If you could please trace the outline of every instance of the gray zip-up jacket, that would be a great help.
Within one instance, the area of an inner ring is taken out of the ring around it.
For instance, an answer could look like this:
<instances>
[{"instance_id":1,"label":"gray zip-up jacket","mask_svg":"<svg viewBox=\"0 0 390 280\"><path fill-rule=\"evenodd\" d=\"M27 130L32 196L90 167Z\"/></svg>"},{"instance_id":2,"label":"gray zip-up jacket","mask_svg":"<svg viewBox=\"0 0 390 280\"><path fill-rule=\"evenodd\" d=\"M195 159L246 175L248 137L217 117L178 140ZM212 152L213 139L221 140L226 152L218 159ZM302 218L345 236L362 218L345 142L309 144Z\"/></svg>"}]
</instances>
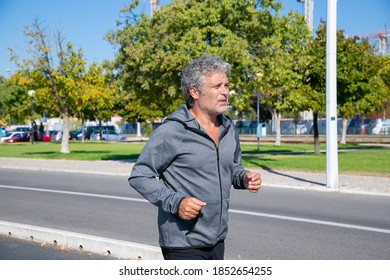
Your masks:
<instances>
[{"instance_id":1,"label":"gray zip-up jacket","mask_svg":"<svg viewBox=\"0 0 390 280\"><path fill-rule=\"evenodd\" d=\"M219 115L221 122L218 147L189 112L186 105L182 105L153 132L131 172L129 179L129 184L149 201L158 207L159 242L161 247L170 248L179 248L213 246L219 241L224 240L227 234L228 212L231 186L240 189L244 189L243 176L247 171L241 166L241 154L238 136L232 121L223 115ZM186 197L195 197L207 203L203 208L196 219L189 221L182 220L177 214L180 201Z\"/></svg>"}]
</instances>

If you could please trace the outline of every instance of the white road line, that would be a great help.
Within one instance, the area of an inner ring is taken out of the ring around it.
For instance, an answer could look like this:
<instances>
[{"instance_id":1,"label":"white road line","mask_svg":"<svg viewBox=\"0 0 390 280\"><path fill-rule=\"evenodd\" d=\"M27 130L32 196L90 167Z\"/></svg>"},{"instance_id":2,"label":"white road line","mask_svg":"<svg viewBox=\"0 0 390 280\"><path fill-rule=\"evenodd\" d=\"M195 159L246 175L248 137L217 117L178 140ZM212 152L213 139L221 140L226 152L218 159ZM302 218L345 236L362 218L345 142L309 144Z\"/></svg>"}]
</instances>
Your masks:
<instances>
[{"instance_id":1,"label":"white road line","mask_svg":"<svg viewBox=\"0 0 390 280\"><path fill-rule=\"evenodd\" d=\"M331 222L319 220L310 219L293 217L280 215L276 215L256 212L244 211L231 209L229 212L239 214L255 216L270 218L277 219L287 220L301 222L317 224L339 227L369 231L384 233L390 234L390 230L378 228L361 226L357 225L341 223Z\"/></svg>"},{"instance_id":2,"label":"white road line","mask_svg":"<svg viewBox=\"0 0 390 280\"><path fill-rule=\"evenodd\" d=\"M69 191L53 190L36 188L22 187L12 186L0 185L0 188L14 189L19 190L23 190L41 192L55 193L64 194L74 195L83 196L93 197L106 198L119 200L123 200L141 202L148 202L147 200L143 199L134 198L117 196L107 195L105 195L90 193L77 192Z\"/></svg>"},{"instance_id":3,"label":"white road line","mask_svg":"<svg viewBox=\"0 0 390 280\"><path fill-rule=\"evenodd\" d=\"M390 230L386 229L370 227L363 226L350 224L340 223L318 220L302 218L288 216L278 215L256 212L237 210L233 209L229 209L229 212L237 214L269 218L285 220L308 223L324 225L338 227L361 230L375 232L390 234ZM104 195L89 193L75 192L71 191L51 190L45 189L24 187L12 186L0 185L0 188L22 190L53 193L65 194L83 196L105 198L111 199L131 201L140 202L149 202L145 199L142 199L126 197L108 195Z\"/></svg>"}]
</instances>

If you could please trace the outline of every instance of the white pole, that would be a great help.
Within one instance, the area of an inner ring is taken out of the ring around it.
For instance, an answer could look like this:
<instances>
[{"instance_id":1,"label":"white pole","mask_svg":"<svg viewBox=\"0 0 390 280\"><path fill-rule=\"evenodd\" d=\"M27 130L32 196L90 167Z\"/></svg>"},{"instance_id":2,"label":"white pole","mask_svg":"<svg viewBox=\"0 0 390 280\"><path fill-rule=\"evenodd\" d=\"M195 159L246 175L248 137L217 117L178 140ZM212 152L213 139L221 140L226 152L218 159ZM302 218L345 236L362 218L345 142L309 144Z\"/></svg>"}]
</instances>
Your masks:
<instances>
[{"instance_id":1,"label":"white pole","mask_svg":"<svg viewBox=\"0 0 390 280\"><path fill-rule=\"evenodd\" d=\"M305 20L311 32L313 31L313 22L314 4L314 0L305 0L304 8L305 10Z\"/></svg>"},{"instance_id":2,"label":"white pole","mask_svg":"<svg viewBox=\"0 0 390 280\"><path fill-rule=\"evenodd\" d=\"M332 188L338 188L338 155L337 132L337 61L336 63L337 55L337 0L327 0L327 30L326 53L326 169L327 187Z\"/></svg>"},{"instance_id":3,"label":"white pole","mask_svg":"<svg viewBox=\"0 0 390 280\"><path fill-rule=\"evenodd\" d=\"M136 136L139 137L141 137L142 136L141 131L141 123L139 122L135 123L137 124L137 132Z\"/></svg>"}]
</instances>

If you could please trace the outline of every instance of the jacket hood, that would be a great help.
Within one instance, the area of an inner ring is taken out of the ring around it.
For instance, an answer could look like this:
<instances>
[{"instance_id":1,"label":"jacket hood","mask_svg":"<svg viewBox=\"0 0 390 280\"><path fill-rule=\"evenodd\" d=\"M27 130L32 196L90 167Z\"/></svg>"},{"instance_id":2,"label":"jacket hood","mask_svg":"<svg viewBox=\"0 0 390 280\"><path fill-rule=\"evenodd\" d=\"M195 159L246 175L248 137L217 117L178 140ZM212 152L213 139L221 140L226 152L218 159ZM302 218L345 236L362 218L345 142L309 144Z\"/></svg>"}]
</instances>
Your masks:
<instances>
[{"instance_id":1,"label":"jacket hood","mask_svg":"<svg viewBox=\"0 0 390 280\"><path fill-rule=\"evenodd\" d=\"M177 121L181 123L187 127L200 128L200 126L193 115L189 112L187 105L183 104L183 105L173 112L169 117L164 120L164 123L170 121ZM231 123L231 119L226 116L222 114L221 114L217 117L219 117L221 123L224 127L228 127Z\"/></svg>"},{"instance_id":2,"label":"jacket hood","mask_svg":"<svg viewBox=\"0 0 390 280\"><path fill-rule=\"evenodd\" d=\"M166 122L172 120L179 120L183 122L187 123L191 122L195 120L195 118L189 111L187 107L187 105L183 104L178 108L167 118L166 118L164 122Z\"/></svg>"}]
</instances>

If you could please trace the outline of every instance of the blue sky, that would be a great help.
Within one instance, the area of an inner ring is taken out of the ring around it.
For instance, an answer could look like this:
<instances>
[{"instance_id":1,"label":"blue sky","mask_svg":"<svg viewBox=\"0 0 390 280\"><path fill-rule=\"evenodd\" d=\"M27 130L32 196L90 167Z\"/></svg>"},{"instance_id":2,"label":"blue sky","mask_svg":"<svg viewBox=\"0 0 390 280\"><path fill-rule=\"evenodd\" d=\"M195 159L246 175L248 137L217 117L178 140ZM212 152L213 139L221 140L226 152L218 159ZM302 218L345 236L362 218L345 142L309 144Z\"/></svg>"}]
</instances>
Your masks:
<instances>
[{"instance_id":1,"label":"blue sky","mask_svg":"<svg viewBox=\"0 0 390 280\"><path fill-rule=\"evenodd\" d=\"M16 53L22 57L27 46L26 39L22 34L23 27L31 24L34 18L38 17L46 23L52 31L59 29L65 31L66 41L70 42L77 48L82 48L86 59L89 63L96 61L100 62L105 59L113 59L114 51L111 45L103 39L108 30L115 29L115 21L120 19L119 9L129 2L128 0L8 0L0 0L0 75L8 77L8 71L15 72L15 66L13 62L9 62L9 47L14 49ZM386 28L390 31L390 0L338 0L337 5L338 12L337 21L337 29L344 29L346 34L371 34ZM326 20L327 0L314 0L314 30L318 25L321 18ZM293 0L281 0L285 11L294 10L303 14L303 4ZM140 9L149 15L149 0L140 0L141 5ZM167 4L172 0L160 0L160 6Z\"/></svg>"}]
</instances>

